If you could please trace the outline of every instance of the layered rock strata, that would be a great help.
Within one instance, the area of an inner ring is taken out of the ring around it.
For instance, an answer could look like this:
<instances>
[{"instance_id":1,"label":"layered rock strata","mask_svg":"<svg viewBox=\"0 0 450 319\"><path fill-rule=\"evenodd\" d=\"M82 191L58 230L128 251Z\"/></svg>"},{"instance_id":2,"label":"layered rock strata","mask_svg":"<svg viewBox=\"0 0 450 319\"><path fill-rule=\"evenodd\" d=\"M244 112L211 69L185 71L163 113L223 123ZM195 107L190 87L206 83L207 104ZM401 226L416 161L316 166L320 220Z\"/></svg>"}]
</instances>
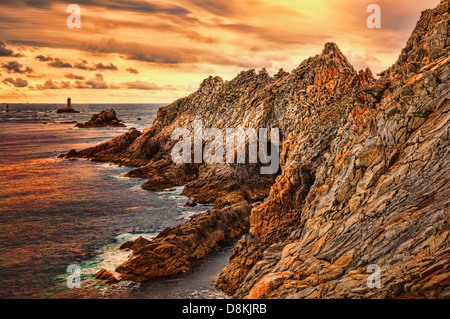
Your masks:
<instances>
[{"instance_id":1,"label":"layered rock strata","mask_svg":"<svg viewBox=\"0 0 450 319\"><path fill-rule=\"evenodd\" d=\"M241 239L233 250L229 264L217 279L217 287L236 298L329 298L448 297L450 274L449 143L450 129L449 74L449 0L443 0L436 8L424 11L416 27L396 63L375 80L370 70L356 71L335 44L327 42L321 54L307 59L289 74L282 70L272 77L265 71L243 71L230 82L214 76L204 80L198 91L159 110L155 122L141 133L130 131L110 142L79 152L71 151L67 157L83 157L137 167L127 175L148 178L143 188L154 190L185 184L184 193L198 202L215 202L215 209L206 214L222 215L247 201L252 203L250 217L250 237ZM170 137L175 128L184 127L192 131L195 120L203 120L203 128L280 128L280 171L272 175L260 175L258 164L174 164L170 154L175 142ZM211 231L209 222L200 223L193 220L177 230L165 231L155 240L134 251L134 257L118 268L124 279L141 281L174 273L175 269L163 261L174 255L177 259L176 268L185 270L217 246L216 225ZM374 289L367 286L368 265L376 265L381 272L381 287ZM228 240L239 235L246 223L238 223ZM203 233L207 236L186 236L184 230L194 234ZM193 253L191 246L208 246ZM196 258L190 259L183 255L194 254Z\"/></svg>"}]
</instances>

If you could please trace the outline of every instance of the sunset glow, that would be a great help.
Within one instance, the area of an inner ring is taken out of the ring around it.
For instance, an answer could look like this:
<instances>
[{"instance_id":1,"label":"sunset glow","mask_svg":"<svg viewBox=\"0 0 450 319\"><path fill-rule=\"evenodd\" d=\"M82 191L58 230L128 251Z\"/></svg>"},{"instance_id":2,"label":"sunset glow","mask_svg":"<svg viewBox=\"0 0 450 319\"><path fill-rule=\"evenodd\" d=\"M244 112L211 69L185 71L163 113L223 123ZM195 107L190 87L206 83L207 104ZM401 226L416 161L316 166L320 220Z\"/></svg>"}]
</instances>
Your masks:
<instances>
[{"instance_id":1,"label":"sunset glow","mask_svg":"<svg viewBox=\"0 0 450 319\"><path fill-rule=\"evenodd\" d=\"M36 1L0 1L0 4L0 74L0 103L64 103L68 95L76 103L106 102L111 103L168 103L197 89L200 82L209 75L218 75L229 81L241 70L266 68L271 75L283 68L289 72L307 57L320 53L325 42L335 42L357 70L370 67L375 75L394 63L423 10L438 5L438 0L413 1L409 0L391 1L383 0L376 2L382 8L382 29L370 29L366 26L367 6L374 1L326 0L315 1L273 0L229 1L221 0L119 1L112 0L76 1L81 9L81 29L69 29L66 24L68 3L54 0Z\"/></svg>"}]
</instances>

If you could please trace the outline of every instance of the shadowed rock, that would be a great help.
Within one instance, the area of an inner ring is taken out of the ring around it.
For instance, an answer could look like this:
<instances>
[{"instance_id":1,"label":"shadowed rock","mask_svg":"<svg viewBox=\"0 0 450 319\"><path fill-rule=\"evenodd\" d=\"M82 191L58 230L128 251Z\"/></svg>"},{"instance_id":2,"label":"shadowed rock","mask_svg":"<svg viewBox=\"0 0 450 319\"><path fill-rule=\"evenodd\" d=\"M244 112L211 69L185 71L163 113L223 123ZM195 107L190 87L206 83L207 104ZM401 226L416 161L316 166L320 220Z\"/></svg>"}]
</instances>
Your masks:
<instances>
[{"instance_id":1,"label":"shadowed rock","mask_svg":"<svg viewBox=\"0 0 450 319\"><path fill-rule=\"evenodd\" d=\"M304 61L290 73L282 71L272 78L264 69L243 71L230 81L211 76L203 81L197 91L160 109L153 124L142 133L124 142L123 137L71 155L99 160L108 159L117 164L139 167L127 175L149 179L142 187L152 190L185 184L184 193L198 202L214 202L214 209L177 228L164 231L150 243L134 252L132 257L117 269L124 279L141 281L186 270L211 251L225 234L224 228L236 237L247 224L223 217L231 215L229 209L253 200L250 216L250 238L242 238L233 250L229 264L217 279L217 287L234 297L261 298L386 298L391 297L448 298L450 285L449 174L450 170L449 149L450 104L449 99L449 0L442 0L438 7L424 12L396 63L375 80L369 69L357 72L334 43L327 43L321 53ZM270 128L280 128L280 171L272 176L260 176L257 164L200 164L178 165L172 162L170 152L175 143L170 139L174 128L184 127L191 130L195 119L202 119L205 128ZM366 282L369 264L377 264L382 271L381 289L368 289Z\"/></svg>"},{"instance_id":2,"label":"shadowed rock","mask_svg":"<svg viewBox=\"0 0 450 319\"><path fill-rule=\"evenodd\" d=\"M143 281L164 276L174 275L190 268L207 255L218 248L221 243L225 243L233 240L248 228L250 208L245 201L220 210L213 209L206 213L194 216L186 223L176 227L163 230L157 237L150 241L140 237L134 241L123 244L121 248L128 248L134 250L133 254L128 261L117 267L116 271L121 273L121 280Z\"/></svg>"},{"instance_id":3,"label":"shadowed rock","mask_svg":"<svg viewBox=\"0 0 450 319\"><path fill-rule=\"evenodd\" d=\"M110 108L109 109L103 110L98 114L94 114L89 121L88 121L84 123L80 123L76 124L76 127L83 128L107 127L125 127L125 124L122 123L122 121L117 119L116 113L114 109Z\"/></svg>"},{"instance_id":4,"label":"shadowed rock","mask_svg":"<svg viewBox=\"0 0 450 319\"><path fill-rule=\"evenodd\" d=\"M113 162L117 161L120 157L126 154L133 142L140 136L141 136L141 132L137 131L135 128L131 128L126 132L121 135L114 138L106 142L90 148L79 151L74 150L70 150L67 154L63 154L58 157L63 158L89 158L97 161L104 162Z\"/></svg>"},{"instance_id":5,"label":"shadowed rock","mask_svg":"<svg viewBox=\"0 0 450 319\"><path fill-rule=\"evenodd\" d=\"M120 281L116 278L114 276L110 271L103 269L101 269L95 274L95 278L108 284L113 284L118 282Z\"/></svg>"}]
</instances>

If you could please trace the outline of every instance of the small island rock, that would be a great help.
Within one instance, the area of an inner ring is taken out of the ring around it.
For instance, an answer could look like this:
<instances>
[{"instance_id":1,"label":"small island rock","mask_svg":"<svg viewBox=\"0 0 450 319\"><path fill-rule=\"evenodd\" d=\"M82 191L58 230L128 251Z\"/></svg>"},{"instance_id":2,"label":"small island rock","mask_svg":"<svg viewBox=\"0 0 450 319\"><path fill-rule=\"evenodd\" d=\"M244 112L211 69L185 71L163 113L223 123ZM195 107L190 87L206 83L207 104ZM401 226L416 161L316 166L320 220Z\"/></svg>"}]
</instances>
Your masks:
<instances>
[{"instance_id":1,"label":"small island rock","mask_svg":"<svg viewBox=\"0 0 450 319\"><path fill-rule=\"evenodd\" d=\"M76 127L83 128L106 127L125 127L125 124L121 123L123 122L117 118L115 110L111 108L102 111L98 114L94 114L90 120L84 123L80 123L76 124Z\"/></svg>"}]
</instances>

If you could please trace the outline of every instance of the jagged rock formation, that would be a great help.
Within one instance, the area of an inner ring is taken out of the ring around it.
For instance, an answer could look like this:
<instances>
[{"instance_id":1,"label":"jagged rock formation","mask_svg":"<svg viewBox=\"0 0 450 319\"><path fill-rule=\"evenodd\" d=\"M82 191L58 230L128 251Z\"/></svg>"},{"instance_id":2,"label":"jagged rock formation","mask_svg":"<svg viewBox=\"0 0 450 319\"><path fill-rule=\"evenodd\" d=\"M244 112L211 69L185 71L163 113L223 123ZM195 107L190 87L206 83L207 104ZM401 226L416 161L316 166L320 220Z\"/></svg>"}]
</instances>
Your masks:
<instances>
[{"instance_id":1,"label":"jagged rock formation","mask_svg":"<svg viewBox=\"0 0 450 319\"><path fill-rule=\"evenodd\" d=\"M103 162L115 161L115 159L119 159L122 155L130 146L142 133L138 131L134 128L132 128L121 135L114 138L106 142L90 148L79 151L73 150L66 154L59 156L61 158L88 158L96 161Z\"/></svg>"},{"instance_id":2,"label":"jagged rock formation","mask_svg":"<svg viewBox=\"0 0 450 319\"><path fill-rule=\"evenodd\" d=\"M124 243L121 248L133 249L133 254L130 259L116 269L121 275L121 280L143 281L163 276L173 275L186 270L217 248L219 244L233 239L249 227L250 206L244 201L220 210L210 210L209 212L191 217L191 221L173 228L167 228L158 234L156 238L150 241L141 237L131 242Z\"/></svg>"},{"instance_id":3,"label":"jagged rock formation","mask_svg":"<svg viewBox=\"0 0 450 319\"><path fill-rule=\"evenodd\" d=\"M210 77L203 82L198 91L159 110L156 121L141 134L127 132L114 140L84 151L72 151L67 156L104 160L123 165L140 166L128 175L150 178L143 186L148 189L157 189L186 184L184 193L198 202L215 202L215 215L233 209L244 200L254 201L250 215L250 239L242 238L231 253L229 265L218 278L216 286L234 297L273 298L448 297L450 280L449 213L449 139L450 131L449 74L449 0L442 0L438 7L424 12L397 62L376 80L368 70L356 72L336 45L328 42L321 54L306 60L290 73L282 70L272 78L263 70L257 73L253 70L242 72L230 82L224 82L220 77ZM257 164L174 164L169 154L175 142L169 138L176 127L192 128L195 119L202 119L205 127L279 128L281 136L280 173L272 176L260 175ZM167 266L163 259L172 255L181 260L177 267L185 269L197 261L183 259L180 249L192 254L191 245L208 245L206 253L215 247L214 232L192 238L163 231L155 246L164 245L167 240L175 246L158 256L152 242L135 252L133 257L117 270L127 279L144 280L167 274L158 267ZM369 289L366 284L368 264L376 264L381 268L381 289ZM198 224L185 224L186 230ZM237 230L228 239L241 233Z\"/></svg>"},{"instance_id":4,"label":"jagged rock formation","mask_svg":"<svg viewBox=\"0 0 450 319\"><path fill-rule=\"evenodd\" d=\"M84 123L80 123L76 124L76 127L83 128L106 127L125 127L125 124L121 123L123 122L117 118L115 110L111 108L105 110L103 110L99 113L92 116L90 120Z\"/></svg>"},{"instance_id":5,"label":"jagged rock formation","mask_svg":"<svg viewBox=\"0 0 450 319\"><path fill-rule=\"evenodd\" d=\"M104 269L100 269L95 275L95 278L108 284L114 284L119 282L119 280L110 272Z\"/></svg>"},{"instance_id":6,"label":"jagged rock formation","mask_svg":"<svg viewBox=\"0 0 450 319\"><path fill-rule=\"evenodd\" d=\"M345 112L333 131L314 133L307 129L301 129L292 134L289 158L265 202L251 211L251 239L239 241L230 259L230 265L220 274L217 286L236 297L263 298L425 297L448 297L450 272L449 227L449 124L450 116L449 93L448 22L449 2L443 1L436 9L425 11L399 59L381 78L362 89L358 88L339 102L339 108ZM369 289L366 284L368 264L377 264L381 269L382 281L380 289ZM320 118L311 123L315 129L321 130Z\"/></svg>"}]
</instances>

